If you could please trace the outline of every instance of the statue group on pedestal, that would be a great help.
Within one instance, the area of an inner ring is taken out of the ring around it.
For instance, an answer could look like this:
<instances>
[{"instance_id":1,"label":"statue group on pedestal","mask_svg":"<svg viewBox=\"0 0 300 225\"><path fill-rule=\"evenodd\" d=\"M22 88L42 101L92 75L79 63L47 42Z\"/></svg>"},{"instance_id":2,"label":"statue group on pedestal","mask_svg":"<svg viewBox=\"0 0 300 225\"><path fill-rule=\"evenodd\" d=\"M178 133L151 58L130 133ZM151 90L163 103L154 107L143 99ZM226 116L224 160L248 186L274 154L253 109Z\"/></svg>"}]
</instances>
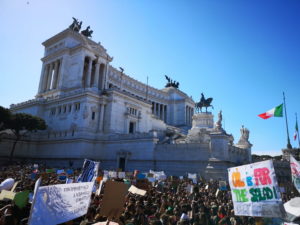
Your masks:
<instances>
[{"instance_id":1,"label":"statue group on pedestal","mask_svg":"<svg viewBox=\"0 0 300 225\"><path fill-rule=\"evenodd\" d=\"M211 103L213 99L214 98L207 98L206 100L203 93L201 93L201 97L200 101L195 103L196 112L202 112L202 108L204 107L206 108L206 112L207 112L207 108L210 107L214 108L211 104Z\"/></svg>"},{"instance_id":2,"label":"statue group on pedestal","mask_svg":"<svg viewBox=\"0 0 300 225\"><path fill-rule=\"evenodd\" d=\"M166 87L170 87L179 88L179 82L176 82L174 79L174 81L169 77L166 75L165 76L166 80L168 81L166 85L164 86Z\"/></svg>"},{"instance_id":3,"label":"statue group on pedestal","mask_svg":"<svg viewBox=\"0 0 300 225\"><path fill-rule=\"evenodd\" d=\"M82 21L79 22L78 19L77 19L73 17L72 16L73 20L72 24L68 27L72 30L76 32L79 32L81 28L82 24ZM93 30L90 30L90 26L89 25L86 29L81 31L81 34L87 37L92 37Z\"/></svg>"}]
</instances>

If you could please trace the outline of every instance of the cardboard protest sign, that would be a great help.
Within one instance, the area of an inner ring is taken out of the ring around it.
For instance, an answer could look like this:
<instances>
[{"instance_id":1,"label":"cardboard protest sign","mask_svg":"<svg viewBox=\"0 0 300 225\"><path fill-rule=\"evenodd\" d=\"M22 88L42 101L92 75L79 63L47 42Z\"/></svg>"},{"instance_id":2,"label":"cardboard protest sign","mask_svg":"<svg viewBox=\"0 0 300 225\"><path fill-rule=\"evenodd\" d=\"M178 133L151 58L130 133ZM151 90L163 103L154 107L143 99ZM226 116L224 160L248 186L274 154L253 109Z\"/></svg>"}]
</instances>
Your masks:
<instances>
[{"instance_id":1,"label":"cardboard protest sign","mask_svg":"<svg viewBox=\"0 0 300 225\"><path fill-rule=\"evenodd\" d=\"M193 173L188 173L188 179L197 179L197 174Z\"/></svg>"},{"instance_id":2,"label":"cardboard protest sign","mask_svg":"<svg viewBox=\"0 0 300 225\"><path fill-rule=\"evenodd\" d=\"M125 201L125 197L127 192L128 186L125 184L121 182L109 181L107 181L105 185L103 199L101 205L100 215L108 217L109 220L114 219L118 219L122 212Z\"/></svg>"},{"instance_id":3,"label":"cardboard protest sign","mask_svg":"<svg viewBox=\"0 0 300 225\"><path fill-rule=\"evenodd\" d=\"M29 225L50 225L63 223L67 221L71 220L86 214L89 206L90 200L91 195L94 182L86 182L82 183L62 184L57 185L43 186L38 188L34 202L32 208L31 217Z\"/></svg>"},{"instance_id":4,"label":"cardboard protest sign","mask_svg":"<svg viewBox=\"0 0 300 225\"><path fill-rule=\"evenodd\" d=\"M228 168L229 176L229 182L231 189L232 197L234 205L234 209L235 215L247 216L264 217L280 217L284 216L284 211L282 202L279 190L273 165L272 160L264 161L232 168Z\"/></svg>"},{"instance_id":5,"label":"cardboard protest sign","mask_svg":"<svg viewBox=\"0 0 300 225\"><path fill-rule=\"evenodd\" d=\"M83 165L82 171L77 180L79 182L88 182L95 181L95 178L96 180L98 174L99 162L96 162L91 160L85 159Z\"/></svg>"},{"instance_id":6,"label":"cardboard protest sign","mask_svg":"<svg viewBox=\"0 0 300 225\"><path fill-rule=\"evenodd\" d=\"M296 197L294 198L293 198L284 204L284 207L287 214L286 215L285 220L289 221L293 221L292 222L296 220L300 217L300 197Z\"/></svg>"},{"instance_id":7,"label":"cardboard protest sign","mask_svg":"<svg viewBox=\"0 0 300 225\"><path fill-rule=\"evenodd\" d=\"M57 174L61 174L65 172L64 169L61 169L56 171Z\"/></svg>"},{"instance_id":8,"label":"cardboard protest sign","mask_svg":"<svg viewBox=\"0 0 300 225\"><path fill-rule=\"evenodd\" d=\"M130 193L139 195L144 196L146 193L146 191L138 188L133 185L131 185L131 186L128 190Z\"/></svg>"},{"instance_id":9,"label":"cardboard protest sign","mask_svg":"<svg viewBox=\"0 0 300 225\"><path fill-rule=\"evenodd\" d=\"M109 177L112 178L117 178L117 172L115 171L109 171Z\"/></svg>"},{"instance_id":10,"label":"cardboard protest sign","mask_svg":"<svg viewBox=\"0 0 300 225\"><path fill-rule=\"evenodd\" d=\"M188 184L185 189L186 189L186 192L192 194L194 189L194 186L189 184Z\"/></svg>"},{"instance_id":11,"label":"cardboard protest sign","mask_svg":"<svg viewBox=\"0 0 300 225\"><path fill-rule=\"evenodd\" d=\"M124 179L126 176L125 172L118 172L118 178L120 178Z\"/></svg>"},{"instance_id":12,"label":"cardboard protest sign","mask_svg":"<svg viewBox=\"0 0 300 225\"><path fill-rule=\"evenodd\" d=\"M13 200L15 196L16 193L11 191L3 190L2 190L0 194L0 200Z\"/></svg>"},{"instance_id":13,"label":"cardboard protest sign","mask_svg":"<svg viewBox=\"0 0 300 225\"><path fill-rule=\"evenodd\" d=\"M300 164L299 162L295 160L295 159L291 154L290 158L290 162L292 178L292 181L295 187L298 191L300 194Z\"/></svg>"}]
</instances>

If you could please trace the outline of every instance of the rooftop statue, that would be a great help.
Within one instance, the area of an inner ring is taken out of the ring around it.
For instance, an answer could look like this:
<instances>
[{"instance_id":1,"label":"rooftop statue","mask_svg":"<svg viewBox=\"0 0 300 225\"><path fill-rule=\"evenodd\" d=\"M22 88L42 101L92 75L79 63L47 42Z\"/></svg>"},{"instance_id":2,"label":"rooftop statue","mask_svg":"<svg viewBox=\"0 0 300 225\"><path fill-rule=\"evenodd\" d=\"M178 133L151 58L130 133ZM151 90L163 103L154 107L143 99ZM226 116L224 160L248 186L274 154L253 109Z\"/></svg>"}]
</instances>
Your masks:
<instances>
[{"instance_id":1,"label":"rooftop statue","mask_svg":"<svg viewBox=\"0 0 300 225\"><path fill-rule=\"evenodd\" d=\"M78 32L80 31L82 23L82 21L79 22L76 18L72 17L73 19L73 20L72 24L68 27L72 30Z\"/></svg>"},{"instance_id":2,"label":"rooftop statue","mask_svg":"<svg viewBox=\"0 0 300 225\"><path fill-rule=\"evenodd\" d=\"M201 97L200 102L196 102L195 104L196 112L200 113L199 112L199 111L202 112L202 108L204 107L206 108L206 112L207 112L207 108L210 107L214 108L212 104L211 106L211 103L213 99L214 98L207 98L206 100L203 93L201 93ZM220 114L221 118L222 121L222 114Z\"/></svg>"},{"instance_id":3,"label":"rooftop statue","mask_svg":"<svg viewBox=\"0 0 300 225\"><path fill-rule=\"evenodd\" d=\"M166 75L165 76L166 80L168 81L166 85L164 86L167 87L173 87L178 89L179 87L179 82L174 81L169 77Z\"/></svg>"},{"instance_id":4,"label":"rooftop statue","mask_svg":"<svg viewBox=\"0 0 300 225\"><path fill-rule=\"evenodd\" d=\"M242 125L242 126L241 130L240 128L241 136L240 140L248 141L249 137L249 132L250 134L249 130Z\"/></svg>"},{"instance_id":5,"label":"rooftop statue","mask_svg":"<svg viewBox=\"0 0 300 225\"><path fill-rule=\"evenodd\" d=\"M252 146L252 145L249 141L249 135L250 131L242 125L241 130L240 128L241 136L237 144L237 146L245 148L248 148Z\"/></svg>"},{"instance_id":6,"label":"rooftop statue","mask_svg":"<svg viewBox=\"0 0 300 225\"><path fill-rule=\"evenodd\" d=\"M90 30L90 26L89 25L86 29L81 31L81 34L87 37L92 37L92 35L91 35L93 32L93 30Z\"/></svg>"},{"instance_id":7,"label":"rooftop statue","mask_svg":"<svg viewBox=\"0 0 300 225\"><path fill-rule=\"evenodd\" d=\"M222 110L220 110L220 112L218 114L218 120L215 125L217 130L222 130Z\"/></svg>"}]
</instances>

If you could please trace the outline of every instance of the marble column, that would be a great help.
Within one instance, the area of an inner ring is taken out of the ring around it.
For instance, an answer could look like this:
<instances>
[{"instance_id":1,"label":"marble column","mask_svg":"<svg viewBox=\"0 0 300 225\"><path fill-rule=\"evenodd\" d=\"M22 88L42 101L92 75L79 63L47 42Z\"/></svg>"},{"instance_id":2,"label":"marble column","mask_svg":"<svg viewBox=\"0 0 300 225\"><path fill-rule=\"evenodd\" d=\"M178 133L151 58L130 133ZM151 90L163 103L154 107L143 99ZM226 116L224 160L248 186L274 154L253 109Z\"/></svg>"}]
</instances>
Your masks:
<instances>
[{"instance_id":1,"label":"marble column","mask_svg":"<svg viewBox=\"0 0 300 225\"><path fill-rule=\"evenodd\" d=\"M186 106L185 109L185 123L188 124L188 106Z\"/></svg>"},{"instance_id":2,"label":"marble column","mask_svg":"<svg viewBox=\"0 0 300 225\"><path fill-rule=\"evenodd\" d=\"M108 64L105 66L105 64L101 64L103 65L103 72L101 71L103 73L102 76L101 87L98 88L101 88L101 90L104 90L105 88L106 77Z\"/></svg>"},{"instance_id":3,"label":"marble column","mask_svg":"<svg viewBox=\"0 0 300 225\"><path fill-rule=\"evenodd\" d=\"M161 120L161 104L158 103L158 116Z\"/></svg>"},{"instance_id":4,"label":"marble column","mask_svg":"<svg viewBox=\"0 0 300 225\"><path fill-rule=\"evenodd\" d=\"M45 92L47 89L47 81L48 77L47 77L49 70L49 66L50 66L48 63L47 66L46 64L43 72L42 85L41 92Z\"/></svg>"},{"instance_id":5,"label":"marble column","mask_svg":"<svg viewBox=\"0 0 300 225\"><path fill-rule=\"evenodd\" d=\"M94 79L94 83L93 86L99 89L100 88L99 85L99 78L100 74L99 73L100 63L98 62L96 62L95 69Z\"/></svg>"},{"instance_id":6,"label":"marble column","mask_svg":"<svg viewBox=\"0 0 300 225\"><path fill-rule=\"evenodd\" d=\"M162 105L162 120L165 121L165 107L166 106Z\"/></svg>"},{"instance_id":7,"label":"marble column","mask_svg":"<svg viewBox=\"0 0 300 225\"><path fill-rule=\"evenodd\" d=\"M156 103L154 101L154 113L152 114L156 115Z\"/></svg>"},{"instance_id":8,"label":"marble column","mask_svg":"<svg viewBox=\"0 0 300 225\"><path fill-rule=\"evenodd\" d=\"M167 118L168 120L167 115L167 105L165 105L165 111L164 109L165 113L165 122L167 122Z\"/></svg>"},{"instance_id":9,"label":"marble column","mask_svg":"<svg viewBox=\"0 0 300 225\"><path fill-rule=\"evenodd\" d=\"M44 64L43 64L40 77L39 86L38 90L38 94L42 92L43 91L43 87L44 75L46 69L46 65Z\"/></svg>"},{"instance_id":10,"label":"marble column","mask_svg":"<svg viewBox=\"0 0 300 225\"><path fill-rule=\"evenodd\" d=\"M103 132L104 130L104 117L105 105L103 104L101 104L100 118L101 124L100 123L101 127L100 125L100 131Z\"/></svg>"},{"instance_id":11,"label":"marble column","mask_svg":"<svg viewBox=\"0 0 300 225\"><path fill-rule=\"evenodd\" d=\"M189 123L191 126L192 119L191 121L192 117L192 109L193 108L189 107Z\"/></svg>"},{"instance_id":12,"label":"marble column","mask_svg":"<svg viewBox=\"0 0 300 225\"><path fill-rule=\"evenodd\" d=\"M50 68L48 72L47 79L47 86L46 90L50 90L51 86L52 75L53 71L53 63L51 63L50 66Z\"/></svg>"},{"instance_id":13,"label":"marble column","mask_svg":"<svg viewBox=\"0 0 300 225\"><path fill-rule=\"evenodd\" d=\"M91 78L92 64L92 60L93 59L89 58L89 62L87 74L86 87L90 87L91 82Z\"/></svg>"},{"instance_id":14,"label":"marble column","mask_svg":"<svg viewBox=\"0 0 300 225\"><path fill-rule=\"evenodd\" d=\"M55 61L54 66L54 71L53 82L52 89L56 89L57 85L57 81L58 71L58 65L59 61L57 61L59 60Z\"/></svg>"}]
</instances>

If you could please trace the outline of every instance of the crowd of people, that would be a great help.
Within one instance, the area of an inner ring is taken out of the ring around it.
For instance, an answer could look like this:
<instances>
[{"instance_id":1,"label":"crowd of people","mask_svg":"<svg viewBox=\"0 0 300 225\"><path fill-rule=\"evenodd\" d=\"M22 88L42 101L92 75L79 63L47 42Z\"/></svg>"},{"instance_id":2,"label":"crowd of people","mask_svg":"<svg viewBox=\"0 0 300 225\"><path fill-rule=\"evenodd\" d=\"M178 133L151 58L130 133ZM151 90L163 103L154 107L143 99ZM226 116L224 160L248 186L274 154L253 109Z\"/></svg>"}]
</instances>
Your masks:
<instances>
[{"instance_id":1,"label":"crowd of people","mask_svg":"<svg viewBox=\"0 0 300 225\"><path fill-rule=\"evenodd\" d=\"M196 183L191 180L186 178L180 179L177 177L168 177L164 181L149 183L146 194L144 196L133 194L128 192L122 214L119 218L113 218L113 221L121 225L243 225L266 224L261 218L257 218L242 216L235 216L231 196L230 188L227 185L227 190L219 191L219 181L206 181L202 179L198 179ZM32 196L36 180L42 176L42 186L66 183L65 179L58 179L57 172L46 172L46 168L40 165L37 168L32 165L19 165L0 167L0 190L10 190L13 184L18 181L14 191L19 192L26 190L30 191L28 202L24 207L18 207L13 200L4 199L0 201L0 225L5 225L28 224L28 220L30 215ZM100 195L92 194L89 208L86 215L64 223L66 225L87 225L107 221L107 218L100 215L105 187L105 182ZM282 195L283 202L285 202L298 195L291 182L283 184L285 191ZM75 181L80 172L80 169L76 169L68 177ZM133 174L127 180L131 183L135 184L135 178ZM10 179L14 181L8 185L2 182ZM114 179L118 182L123 182L123 179ZM274 221L268 224L275 224Z\"/></svg>"}]
</instances>

